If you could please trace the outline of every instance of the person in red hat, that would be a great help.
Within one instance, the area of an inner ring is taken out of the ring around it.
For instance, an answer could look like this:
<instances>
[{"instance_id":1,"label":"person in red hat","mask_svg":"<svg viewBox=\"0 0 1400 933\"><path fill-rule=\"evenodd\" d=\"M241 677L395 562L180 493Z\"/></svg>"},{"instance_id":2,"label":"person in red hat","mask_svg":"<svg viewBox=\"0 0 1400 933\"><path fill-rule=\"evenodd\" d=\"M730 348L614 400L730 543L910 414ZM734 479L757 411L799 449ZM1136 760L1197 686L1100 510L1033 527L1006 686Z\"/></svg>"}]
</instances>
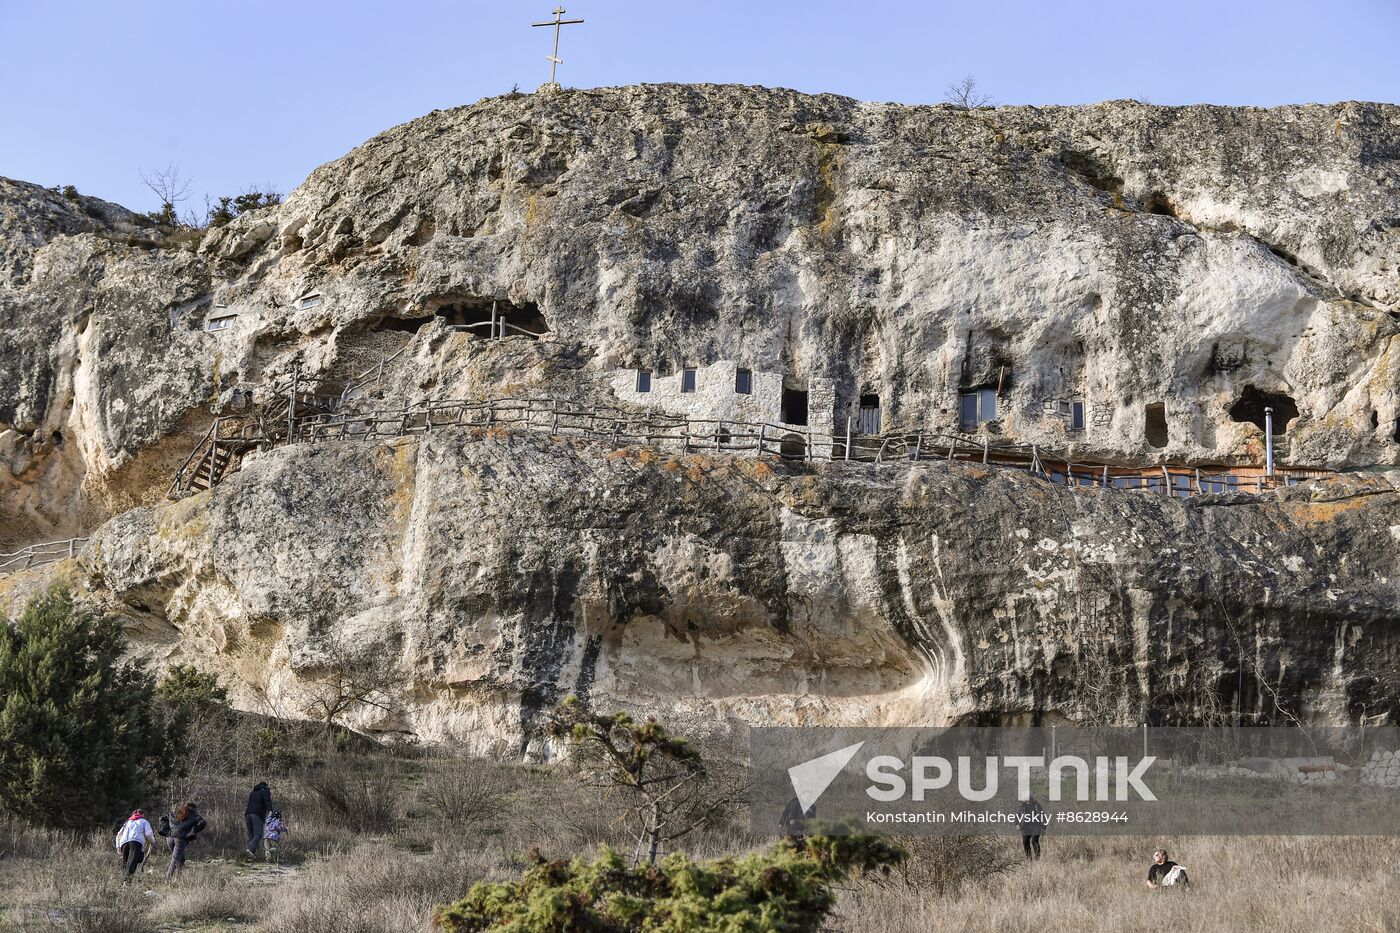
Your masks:
<instances>
[{"instance_id":1,"label":"person in red hat","mask_svg":"<svg viewBox=\"0 0 1400 933\"><path fill-rule=\"evenodd\" d=\"M134 810L117 835L115 845L123 860L124 868L124 883L127 883L146 857L147 847L154 844L154 833L142 810L138 808Z\"/></svg>"}]
</instances>

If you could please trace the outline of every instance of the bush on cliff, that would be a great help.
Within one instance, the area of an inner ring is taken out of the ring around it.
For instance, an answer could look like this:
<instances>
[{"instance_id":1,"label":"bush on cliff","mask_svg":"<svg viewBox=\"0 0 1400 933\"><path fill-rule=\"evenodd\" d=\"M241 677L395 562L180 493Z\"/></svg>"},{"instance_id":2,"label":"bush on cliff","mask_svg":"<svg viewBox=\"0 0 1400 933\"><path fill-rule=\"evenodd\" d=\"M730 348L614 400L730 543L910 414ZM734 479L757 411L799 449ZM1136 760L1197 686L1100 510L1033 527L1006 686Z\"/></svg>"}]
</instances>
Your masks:
<instances>
[{"instance_id":1,"label":"bush on cliff","mask_svg":"<svg viewBox=\"0 0 1400 933\"><path fill-rule=\"evenodd\" d=\"M819 929L836 901L832 886L854 871L877 871L902 860L903 850L876 836L853 835L784 840L766 852L694 863L680 852L666 857L657 865L628 867L621 856L605 847L596 860L547 861L533 854L534 865L516 882L475 884L461 901L438 910L434 923L446 933L470 933L474 931L510 931L514 933L568 933L575 930L608 933L639 930L702 933L706 931L813 931Z\"/></svg>"},{"instance_id":2,"label":"bush on cliff","mask_svg":"<svg viewBox=\"0 0 1400 933\"><path fill-rule=\"evenodd\" d=\"M124 644L119 621L74 601L68 587L58 586L29 602L17 620L0 620L0 809L37 823L69 829L97 826L150 799L150 795L169 771L175 729L154 707L154 683L144 668L121 661Z\"/></svg>"}]
</instances>

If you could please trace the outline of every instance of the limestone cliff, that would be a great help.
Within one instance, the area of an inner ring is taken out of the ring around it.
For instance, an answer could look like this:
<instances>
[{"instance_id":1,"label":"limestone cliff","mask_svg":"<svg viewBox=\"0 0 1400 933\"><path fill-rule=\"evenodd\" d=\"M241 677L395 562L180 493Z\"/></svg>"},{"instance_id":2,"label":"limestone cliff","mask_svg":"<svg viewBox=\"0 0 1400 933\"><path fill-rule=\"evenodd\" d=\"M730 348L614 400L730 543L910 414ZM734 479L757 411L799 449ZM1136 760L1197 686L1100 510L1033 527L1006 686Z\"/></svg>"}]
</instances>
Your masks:
<instances>
[{"instance_id":1,"label":"limestone cliff","mask_svg":"<svg viewBox=\"0 0 1400 933\"><path fill-rule=\"evenodd\" d=\"M129 613L149 652L229 672L243 703L289 703L328 637L354 637L393 655L410 685L396 714L366 727L516 746L539 704L568 689L711 721L1008 721L1049 716L1189 719L1216 705L1342 721L1395 717L1396 473L1400 442L1400 106L1369 104L1252 109L1139 105L953 110L725 86L653 86L503 97L413 120L317 170L282 205L249 214L187 246L169 243L121 209L7 181L1 187L0 547L95 531L75 573ZM294 372L299 385L365 408L416 399L536 396L710 418L782 422L802 432L958 428L1110 463L1257 464L1263 456L1263 406L1273 406L1280 463L1374 473L1258 497L1157 498L1112 490L1052 489L1042 480L955 465L773 464L721 453L694 457L467 429L429 439L292 445L256 453L213 491L166 503L169 478L214 417L275 396ZM501 340L482 330L492 318L510 323Z\"/></svg>"}]
</instances>

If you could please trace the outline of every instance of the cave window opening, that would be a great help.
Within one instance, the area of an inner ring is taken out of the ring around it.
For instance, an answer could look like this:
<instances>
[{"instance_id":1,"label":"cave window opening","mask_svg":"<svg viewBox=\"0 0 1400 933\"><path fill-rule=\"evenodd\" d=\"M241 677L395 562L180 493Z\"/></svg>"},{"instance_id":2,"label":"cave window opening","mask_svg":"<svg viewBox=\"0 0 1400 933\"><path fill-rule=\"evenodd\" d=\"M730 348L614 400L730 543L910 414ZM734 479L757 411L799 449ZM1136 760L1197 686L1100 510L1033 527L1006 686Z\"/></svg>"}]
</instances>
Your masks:
<instances>
[{"instance_id":1,"label":"cave window opening","mask_svg":"<svg viewBox=\"0 0 1400 933\"><path fill-rule=\"evenodd\" d=\"M436 309L435 314L456 330L464 330L485 338L521 336L537 341L550 332L548 323L536 304L527 301L519 304L498 299L470 298L461 301L445 304Z\"/></svg>"},{"instance_id":2,"label":"cave window opening","mask_svg":"<svg viewBox=\"0 0 1400 933\"><path fill-rule=\"evenodd\" d=\"M205 329L208 332L216 332L228 329L236 322L237 314L221 314L217 316L212 316L206 320Z\"/></svg>"},{"instance_id":3,"label":"cave window opening","mask_svg":"<svg viewBox=\"0 0 1400 933\"><path fill-rule=\"evenodd\" d=\"M374 331L392 331L415 334L425 325L433 320L433 315L411 318L385 317L375 326Z\"/></svg>"},{"instance_id":4,"label":"cave window opening","mask_svg":"<svg viewBox=\"0 0 1400 933\"><path fill-rule=\"evenodd\" d=\"M1145 411L1145 433L1147 442L1154 448L1163 448L1167 446L1169 438L1168 424L1166 418L1165 403L1155 402L1147 405Z\"/></svg>"},{"instance_id":5,"label":"cave window opening","mask_svg":"<svg viewBox=\"0 0 1400 933\"><path fill-rule=\"evenodd\" d=\"M1083 400L1072 400L1070 404L1069 429L1070 432L1081 432L1085 430L1085 404Z\"/></svg>"},{"instance_id":6,"label":"cave window opening","mask_svg":"<svg viewBox=\"0 0 1400 933\"><path fill-rule=\"evenodd\" d=\"M806 426L808 422L808 390L784 386L783 391L781 413L781 419L784 423L799 426Z\"/></svg>"},{"instance_id":7,"label":"cave window opening","mask_svg":"<svg viewBox=\"0 0 1400 933\"><path fill-rule=\"evenodd\" d=\"M681 393L692 393L696 392L697 382L697 369L688 367L682 370L681 379Z\"/></svg>"},{"instance_id":8,"label":"cave window opening","mask_svg":"<svg viewBox=\"0 0 1400 933\"><path fill-rule=\"evenodd\" d=\"M306 310L320 305L323 301L323 296L319 293L312 292L302 296L297 301L297 308L300 310Z\"/></svg>"},{"instance_id":9,"label":"cave window opening","mask_svg":"<svg viewBox=\"0 0 1400 933\"><path fill-rule=\"evenodd\" d=\"M1300 415L1295 401L1286 394L1265 392L1252 385L1246 385L1239 398L1229 410L1229 417L1236 422L1254 424L1261 432L1265 430L1266 424L1264 408L1269 407L1273 408L1273 435L1278 436L1285 434L1289 423Z\"/></svg>"},{"instance_id":10,"label":"cave window opening","mask_svg":"<svg viewBox=\"0 0 1400 933\"><path fill-rule=\"evenodd\" d=\"M638 369L636 373L636 391L639 393L650 393L652 389L652 371L648 370Z\"/></svg>"},{"instance_id":11,"label":"cave window opening","mask_svg":"<svg viewBox=\"0 0 1400 933\"><path fill-rule=\"evenodd\" d=\"M741 368L736 370L735 383L735 392L738 394L752 394L752 370Z\"/></svg>"},{"instance_id":12,"label":"cave window opening","mask_svg":"<svg viewBox=\"0 0 1400 933\"><path fill-rule=\"evenodd\" d=\"M995 420L997 416L997 395L995 389L988 387L962 393L959 406L959 425L962 430L976 430L980 424Z\"/></svg>"},{"instance_id":13,"label":"cave window opening","mask_svg":"<svg viewBox=\"0 0 1400 933\"><path fill-rule=\"evenodd\" d=\"M716 439L717 446L724 448L731 446L732 440L731 432L725 426L721 426L717 428Z\"/></svg>"}]
</instances>

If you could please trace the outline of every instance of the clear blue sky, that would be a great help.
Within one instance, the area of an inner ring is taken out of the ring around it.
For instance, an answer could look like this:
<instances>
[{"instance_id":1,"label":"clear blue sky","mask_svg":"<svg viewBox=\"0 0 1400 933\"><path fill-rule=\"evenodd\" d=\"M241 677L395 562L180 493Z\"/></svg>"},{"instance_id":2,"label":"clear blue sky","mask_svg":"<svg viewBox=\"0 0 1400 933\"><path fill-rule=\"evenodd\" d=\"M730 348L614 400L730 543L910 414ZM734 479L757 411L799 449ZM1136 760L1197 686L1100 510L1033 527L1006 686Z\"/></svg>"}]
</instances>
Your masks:
<instances>
[{"instance_id":1,"label":"clear blue sky","mask_svg":"<svg viewBox=\"0 0 1400 933\"><path fill-rule=\"evenodd\" d=\"M157 206L138 174L173 161L193 180L194 201L268 182L286 193L317 165L335 158L382 130L436 108L452 107L519 87L530 91L545 80L551 30L529 28L557 4L548 0L278 0L0 0L0 174L50 185L63 184L143 210ZM574 88L668 81L760 84L911 103L938 102L948 84L970 73L998 103L1078 103L1133 97L1164 105L1202 102L1261 105L1354 99L1400 102L1400 0L966 0L917 3L873 0L712 0L685 4L615 0L569 0L568 15L588 22L564 29L560 80Z\"/></svg>"}]
</instances>

